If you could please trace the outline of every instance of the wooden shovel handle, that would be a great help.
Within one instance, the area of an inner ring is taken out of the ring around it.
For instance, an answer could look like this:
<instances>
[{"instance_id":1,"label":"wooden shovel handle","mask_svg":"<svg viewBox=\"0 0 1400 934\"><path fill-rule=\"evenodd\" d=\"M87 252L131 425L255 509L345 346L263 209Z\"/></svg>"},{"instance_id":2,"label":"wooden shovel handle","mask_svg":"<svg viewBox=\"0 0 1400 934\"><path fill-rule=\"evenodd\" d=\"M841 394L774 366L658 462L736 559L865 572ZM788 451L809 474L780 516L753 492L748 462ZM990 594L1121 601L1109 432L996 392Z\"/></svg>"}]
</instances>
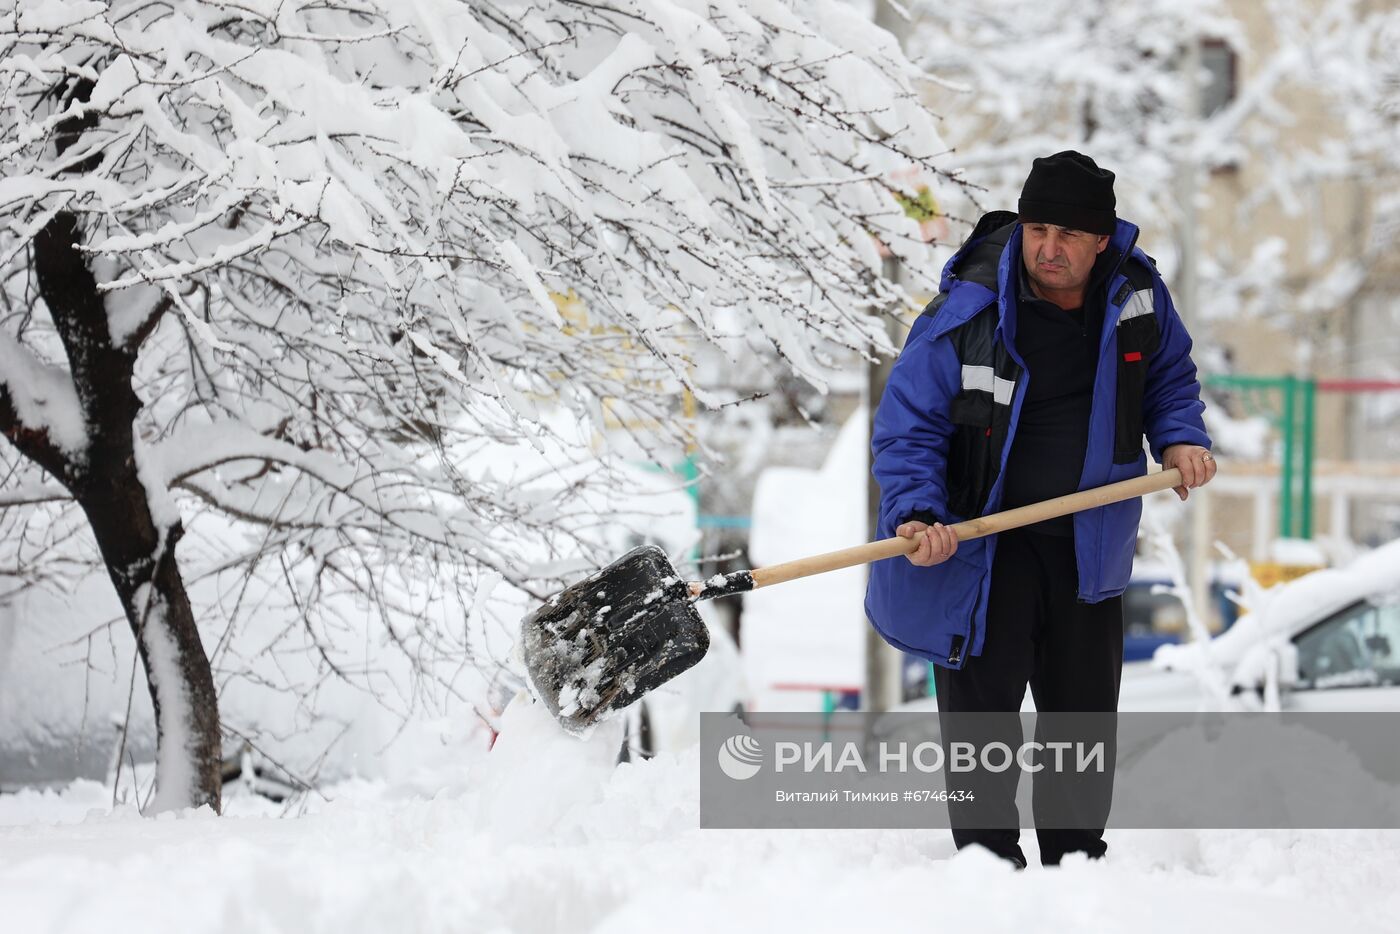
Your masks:
<instances>
[{"instance_id":1,"label":"wooden shovel handle","mask_svg":"<svg viewBox=\"0 0 1400 934\"><path fill-rule=\"evenodd\" d=\"M979 538L1053 518L1142 496L1182 485L1182 478L1178 468L1163 471L958 523L950 527L960 542ZM753 570L753 589L911 553L918 548L918 538L896 537Z\"/></svg>"}]
</instances>

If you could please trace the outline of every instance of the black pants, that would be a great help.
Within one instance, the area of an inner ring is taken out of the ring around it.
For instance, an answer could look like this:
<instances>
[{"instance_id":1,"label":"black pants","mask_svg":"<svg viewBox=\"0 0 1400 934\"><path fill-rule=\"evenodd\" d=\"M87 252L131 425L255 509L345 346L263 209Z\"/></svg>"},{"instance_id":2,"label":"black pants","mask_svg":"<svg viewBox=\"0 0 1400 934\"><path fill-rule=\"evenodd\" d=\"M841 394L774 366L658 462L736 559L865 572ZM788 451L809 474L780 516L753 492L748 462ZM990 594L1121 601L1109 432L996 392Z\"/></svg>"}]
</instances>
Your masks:
<instances>
[{"instance_id":1,"label":"black pants","mask_svg":"<svg viewBox=\"0 0 1400 934\"><path fill-rule=\"evenodd\" d=\"M1038 712L1116 712L1123 656L1122 597L1089 604L1077 602L1078 577L1073 538L1050 536L1023 529L1000 534L993 566L983 653L967 660L961 671L934 666L937 703L941 713L996 712L991 728L997 739L1016 750L1023 741L1019 712L1028 683ZM1094 718L1106 742L1106 774L1054 776L1046 769L1034 775L1033 798L1042 863L1055 866L1067 852L1081 851L1096 859L1104 854L1103 830L1111 800L1115 748L1113 716ZM1014 800L1020 771L1016 767L996 774L982 771L956 779L949 774L949 788L958 783L976 790L977 802L949 807L956 847L981 844L1002 857L1026 863L1019 844L1019 817ZM1041 827L1041 812L1057 814L1062 828L1067 807L1077 817L1066 830ZM1053 718L1038 717L1036 740L1052 740ZM961 727L942 717L944 742L958 740ZM978 738L987 739L987 717L966 719L979 722Z\"/></svg>"}]
</instances>

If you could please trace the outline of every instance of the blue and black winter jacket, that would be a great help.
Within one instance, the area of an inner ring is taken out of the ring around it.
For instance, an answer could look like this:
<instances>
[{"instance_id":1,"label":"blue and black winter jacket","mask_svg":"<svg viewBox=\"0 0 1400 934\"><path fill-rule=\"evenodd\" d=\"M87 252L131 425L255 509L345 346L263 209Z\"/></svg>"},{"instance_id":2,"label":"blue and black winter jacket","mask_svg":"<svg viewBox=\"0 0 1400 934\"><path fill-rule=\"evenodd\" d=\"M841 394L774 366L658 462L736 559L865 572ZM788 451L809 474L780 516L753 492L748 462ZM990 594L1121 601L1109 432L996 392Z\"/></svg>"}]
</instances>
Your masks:
<instances>
[{"instance_id":1,"label":"blue and black winter jacket","mask_svg":"<svg viewBox=\"0 0 1400 934\"><path fill-rule=\"evenodd\" d=\"M881 491L879 535L886 537L911 516L951 523L999 511L1004 474L1029 376L1014 347L1021 234L1014 213L994 212L982 218L965 245L944 267L939 294L917 320L891 373L873 423L873 471ZM1138 227L1120 220L1107 248L1112 262L1089 422L1088 445L1078 489L1086 489L1145 474L1144 433L1158 463L1165 447L1182 442L1209 447L1190 339L1152 262L1136 245ZM872 564L865 610L881 635L893 646L950 668L961 668L968 656L981 654L996 536L961 543L953 559L932 567L917 567L901 557ZM1129 583L1142 501L1135 499L1079 513L1073 519L1080 601L1093 603L1121 594Z\"/></svg>"}]
</instances>

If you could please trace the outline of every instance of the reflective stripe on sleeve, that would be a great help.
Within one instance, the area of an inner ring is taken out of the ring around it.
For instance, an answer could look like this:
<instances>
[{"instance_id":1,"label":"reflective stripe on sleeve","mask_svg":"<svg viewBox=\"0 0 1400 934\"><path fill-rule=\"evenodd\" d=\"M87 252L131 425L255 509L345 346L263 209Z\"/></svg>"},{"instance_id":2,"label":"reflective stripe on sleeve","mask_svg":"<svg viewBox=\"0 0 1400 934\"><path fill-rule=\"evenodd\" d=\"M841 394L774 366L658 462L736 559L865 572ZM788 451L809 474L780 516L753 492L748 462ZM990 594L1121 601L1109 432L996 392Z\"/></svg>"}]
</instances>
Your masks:
<instances>
[{"instance_id":1,"label":"reflective stripe on sleeve","mask_svg":"<svg viewBox=\"0 0 1400 934\"><path fill-rule=\"evenodd\" d=\"M1116 324L1120 325L1125 321L1145 315L1152 314L1154 310L1152 289L1146 289L1133 292L1123 309Z\"/></svg>"}]
</instances>

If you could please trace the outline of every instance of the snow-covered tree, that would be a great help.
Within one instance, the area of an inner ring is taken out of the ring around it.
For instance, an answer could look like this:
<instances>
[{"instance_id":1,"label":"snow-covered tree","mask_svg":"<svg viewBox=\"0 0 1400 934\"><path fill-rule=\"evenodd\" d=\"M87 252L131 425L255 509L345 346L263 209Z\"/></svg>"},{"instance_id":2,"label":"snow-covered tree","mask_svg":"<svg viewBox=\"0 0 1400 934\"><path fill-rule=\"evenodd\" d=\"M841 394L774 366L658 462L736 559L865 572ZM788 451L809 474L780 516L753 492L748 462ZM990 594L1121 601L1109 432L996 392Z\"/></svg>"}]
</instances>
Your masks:
<instances>
[{"instance_id":1,"label":"snow-covered tree","mask_svg":"<svg viewBox=\"0 0 1400 934\"><path fill-rule=\"evenodd\" d=\"M962 220L974 221L981 210L1012 208L1033 158L1064 148L1079 148L1119 171L1120 213L1148 226L1172 218L1173 180L1185 142L1199 127L1189 99L1189 87L1181 78L1185 44L1206 35L1239 41L1239 33L1214 0L1124 3L1056 1L1028 6L1003 0L913 3L909 51L941 83L933 98L946 119L945 137L954 151L952 160L975 185L970 198L944 206Z\"/></svg>"},{"instance_id":2,"label":"snow-covered tree","mask_svg":"<svg viewBox=\"0 0 1400 934\"><path fill-rule=\"evenodd\" d=\"M945 117L944 133L974 197L943 205L959 219L987 208L1012 207L1033 157L1065 148L1084 150L1118 172L1119 213L1142 226L1147 247L1170 278L1181 275L1182 231L1188 225L1197 233L1198 308L1182 309L1196 320L1261 312L1295 333L1307 317L1345 303L1391 251L1394 224L1385 222L1396 196L1394 113L1385 114L1386 75L1394 72L1394 5L1349 0L1139 0L1054 0L1029 6L1009 0L931 0L911 4L910 55L941 82L931 104ZM1383 203L1359 206L1354 222L1339 223L1336 183L1360 179ZM1233 206L1228 218L1213 210L1212 196ZM1298 271L1305 267L1310 281L1300 287Z\"/></svg>"},{"instance_id":3,"label":"snow-covered tree","mask_svg":"<svg viewBox=\"0 0 1400 934\"><path fill-rule=\"evenodd\" d=\"M576 550L591 488L610 481L588 439L606 423L627 426L646 452L689 436L675 400L686 387L711 406L728 400L693 384L689 354L697 342L716 341L734 355L776 354L800 377L821 385L832 358L822 349L886 347L880 317L902 298L882 276L876 240L921 268L927 247L893 195L954 187L930 161L944 149L916 88L919 76L887 35L840 3L533 0L356 1L19 0L0 11L0 277L0 415L5 575L17 583L72 580L70 539L87 523L137 641L157 719L157 808L219 802L220 720L206 640L236 638L196 619L177 557L182 511L211 510L250 532L222 561L290 594L308 651L337 676L327 597L354 593L417 667L437 653L463 652L462 637L433 622L447 594L467 601L485 576L544 596L559 582L533 572L529 555ZM527 444L580 466L550 488L480 466L480 454Z\"/></svg>"}]
</instances>

